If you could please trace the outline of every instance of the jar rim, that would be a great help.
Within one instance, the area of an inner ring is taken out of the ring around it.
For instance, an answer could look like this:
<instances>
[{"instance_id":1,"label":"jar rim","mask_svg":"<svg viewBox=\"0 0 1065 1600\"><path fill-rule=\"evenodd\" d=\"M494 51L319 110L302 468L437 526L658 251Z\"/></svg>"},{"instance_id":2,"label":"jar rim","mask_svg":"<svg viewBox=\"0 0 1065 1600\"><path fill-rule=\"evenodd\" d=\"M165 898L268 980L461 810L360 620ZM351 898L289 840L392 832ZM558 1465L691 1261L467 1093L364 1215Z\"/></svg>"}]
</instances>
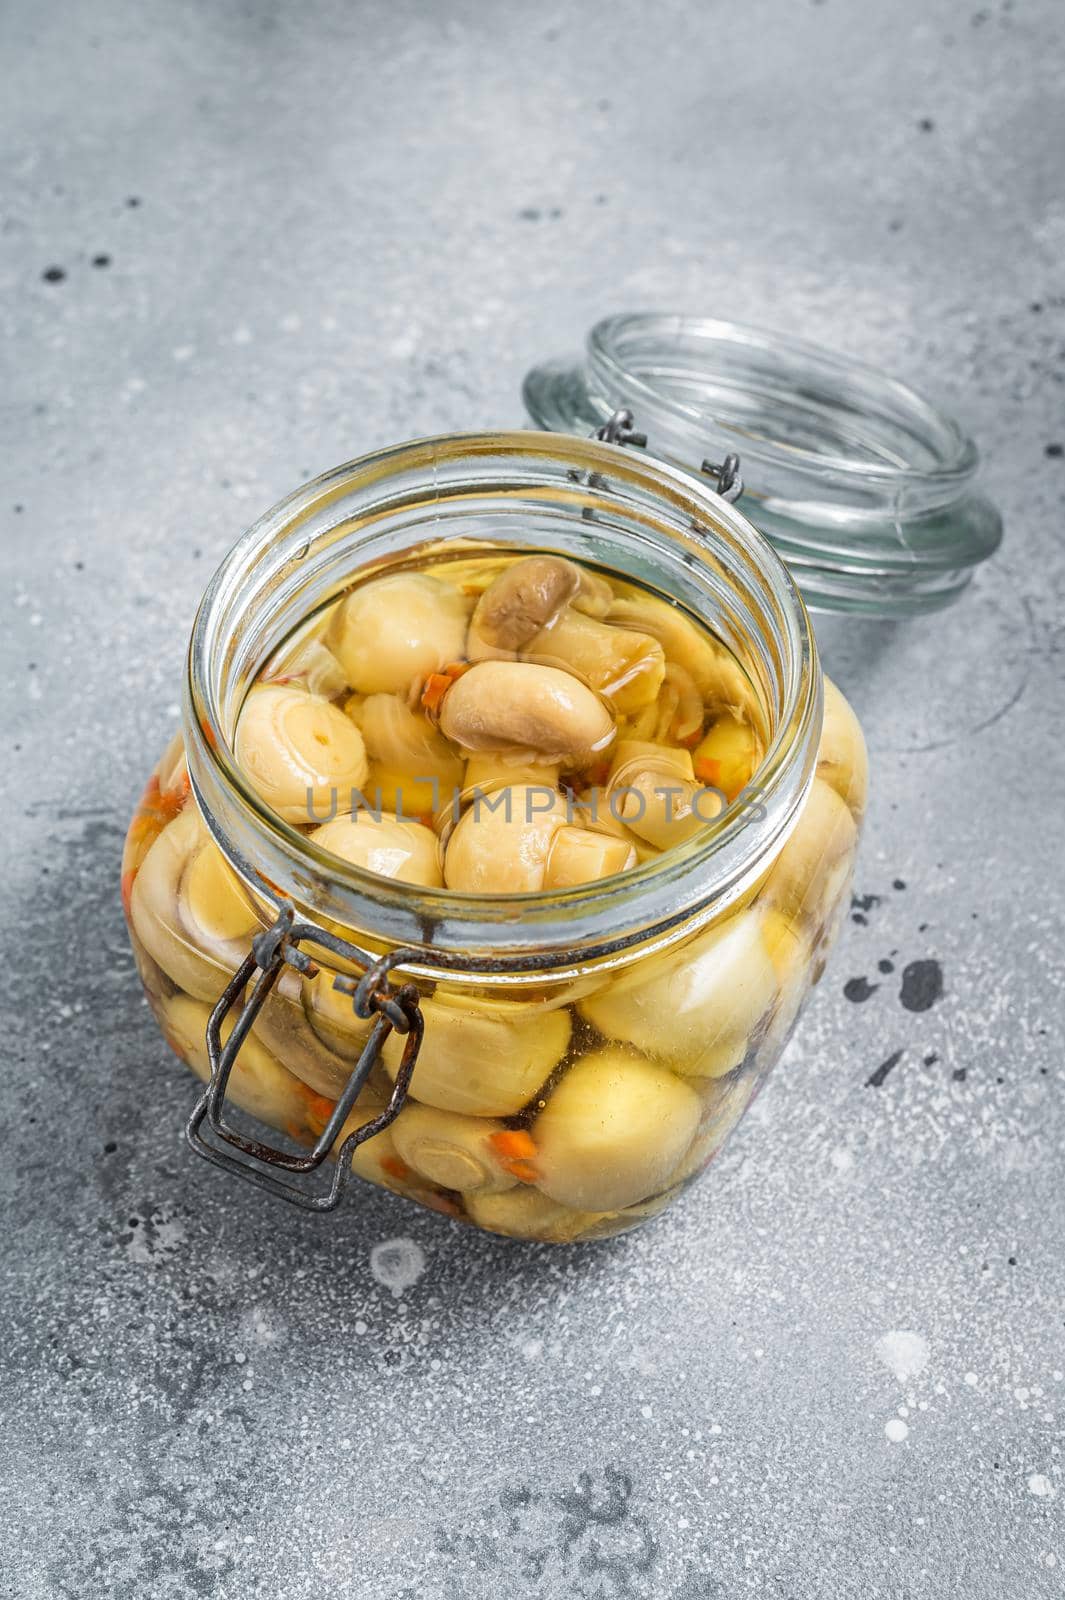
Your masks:
<instances>
[{"instance_id":1,"label":"jar rim","mask_svg":"<svg viewBox=\"0 0 1065 1600\"><path fill-rule=\"evenodd\" d=\"M880 460L813 449L800 444L745 435L741 444L745 459L772 461L863 481L882 478L902 488L911 481L953 489L970 479L980 462L977 447L956 422L907 384L872 366L791 334L781 334L756 325L703 316L640 312L615 314L597 321L588 334L587 347L592 373L611 376L619 390L705 430L706 417L697 407L685 404L664 385L654 383L631 367L630 341L655 341L674 351L688 344L709 364L715 351L729 350L768 357L781 368L800 363L815 373L861 384L871 404L878 400L905 410L925 434L924 444L939 458L926 463Z\"/></svg>"},{"instance_id":2,"label":"jar rim","mask_svg":"<svg viewBox=\"0 0 1065 1600\"><path fill-rule=\"evenodd\" d=\"M955 599L1002 540L1002 516L976 484L979 450L958 423L912 387L865 364L804 339L725 319L677 312L633 312L604 317L589 330L582 355L541 361L525 375L524 404L535 424L548 430L588 433L620 408L629 409L654 456L697 473L704 462L739 454L744 485L741 505L792 568L808 603L815 609L902 618L941 608Z\"/></svg>"},{"instance_id":3,"label":"jar rim","mask_svg":"<svg viewBox=\"0 0 1065 1600\"><path fill-rule=\"evenodd\" d=\"M414 947L426 961L463 952L498 971L585 964L651 938L666 942L692 923L738 902L789 833L813 775L821 713L820 669L806 609L788 570L762 536L708 486L678 468L610 443L529 432L450 434L393 446L353 460L303 485L258 520L231 549L210 581L195 619L187 660L183 726L194 793L217 843L258 896L278 907L290 899L324 925L355 930L372 941ZM621 876L564 890L491 898L398 883L352 865L321 849L263 802L236 763L232 738L242 698L274 645L295 618L303 580L342 592L360 566L356 560L337 571L345 552L363 552L363 574L385 569L396 560L381 541L399 538L404 549L424 552L426 536L478 495L520 515L541 504L564 508L568 538L589 526L616 549L631 538L628 520L678 582L711 592L724 572L767 635L776 672L774 724L759 779L758 815L745 815L733 805L704 834Z\"/></svg>"}]
</instances>

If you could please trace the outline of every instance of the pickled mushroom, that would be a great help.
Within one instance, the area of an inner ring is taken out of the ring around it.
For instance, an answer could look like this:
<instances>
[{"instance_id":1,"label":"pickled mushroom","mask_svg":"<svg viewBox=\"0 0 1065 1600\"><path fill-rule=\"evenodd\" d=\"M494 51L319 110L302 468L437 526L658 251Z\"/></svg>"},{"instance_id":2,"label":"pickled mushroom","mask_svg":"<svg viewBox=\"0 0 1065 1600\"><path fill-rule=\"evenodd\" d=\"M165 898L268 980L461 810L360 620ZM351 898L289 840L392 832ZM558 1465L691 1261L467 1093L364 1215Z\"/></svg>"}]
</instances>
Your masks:
<instances>
[{"instance_id":1,"label":"pickled mushroom","mask_svg":"<svg viewBox=\"0 0 1065 1600\"><path fill-rule=\"evenodd\" d=\"M729 1071L745 1057L751 1035L777 997L779 982L765 937L764 916L758 909L747 909L651 961L634 963L631 969L580 1001L579 1010L608 1038L630 1044L650 1056L662 1058L687 1077L713 1077Z\"/></svg>"},{"instance_id":2,"label":"pickled mushroom","mask_svg":"<svg viewBox=\"0 0 1065 1600\"><path fill-rule=\"evenodd\" d=\"M566 1052L572 1028L568 1011L502 1001L491 1007L427 998L421 1005L426 1030L411 1083L411 1095L428 1106L485 1117L509 1117L521 1110L537 1093ZM405 1040L391 1033L382 1048L382 1061L394 1082L401 1060Z\"/></svg>"},{"instance_id":3,"label":"pickled mushroom","mask_svg":"<svg viewBox=\"0 0 1065 1600\"><path fill-rule=\"evenodd\" d=\"M326 641L340 663L352 688L362 694L387 693L408 694L412 686L464 654L469 602L453 586L427 573L401 572L372 580L345 596L332 619Z\"/></svg>"},{"instance_id":4,"label":"pickled mushroom","mask_svg":"<svg viewBox=\"0 0 1065 1600\"><path fill-rule=\"evenodd\" d=\"M262 684L253 687L238 718L234 747L235 758L261 797L287 821L307 824L338 805L350 804L350 790L362 790L369 769L362 734L338 706L296 684Z\"/></svg>"},{"instance_id":5,"label":"pickled mushroom","mask_svg":"<svg viewBox=\"0 0 1065 1600\"><path fill-rule=\"evenodd\" d=\"M466 1193L497 1193L514 1187L518 1179L500 1152L505 1146L507 1131L501 1122L440 1109L408 1099L392 1129L396 1154L416 1173L445 1188Z\"/></svg>"},{"instance_id":6,"label":"pickled mushroom","mask_svg":"<svg viewBox=\"0 0 1065 1600\"><path fill-rule=\"evenodd\" d=\"M436 888L443 883L439 842L431 829L419 823L398 818L392 814L360 810L335 818L314 830L310 837L316 845L367 871L402 882Z\"/></svg>"},{"instance_id":7,"label":"pickled mushroom","mask_svg":"<svg viewBox=\"0 0 1065 1600\"><path fill-rule=\"evenodd\" d=\"M694 1138L702 1109L696 1092L666 1069L616 1045L609 1045L581 1058L565 1073L530 1130L537 1148L538 1187L553 1200L583 1210L612 1211L641 1201L664 1185Z\"/></svg>"},{"instance_id":8,"label":"pickled mushroom","mask_svg":"<svg viewBox=\"0 0 1065 1600\"><path fill-rule=\"evenodd\" d=\"M520 662L486 661L475 664L450 684L440 706L439 722L442 732L462 750L472 753L489 752L537 762L562 762L574 768L589 764L614 738L614 720L604 702L586 686L561 669Z\"/></svg>"}]
</instances>

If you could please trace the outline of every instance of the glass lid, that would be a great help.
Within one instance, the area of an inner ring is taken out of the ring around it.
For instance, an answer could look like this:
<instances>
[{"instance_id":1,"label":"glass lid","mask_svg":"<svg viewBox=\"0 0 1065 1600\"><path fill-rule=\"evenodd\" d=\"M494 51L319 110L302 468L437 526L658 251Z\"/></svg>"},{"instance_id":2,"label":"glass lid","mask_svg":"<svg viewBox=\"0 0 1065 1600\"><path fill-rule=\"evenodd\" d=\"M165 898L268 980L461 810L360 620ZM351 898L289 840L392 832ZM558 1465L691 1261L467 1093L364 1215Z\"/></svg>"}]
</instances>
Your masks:
<instances>
[{"instance_id":1,"label":"glass lid","mask_svg":"<svg viewBox=\"0 0 1065 1600\"><path fill-rule=\"evenodd\" d=\"M693 472L718 476L729 455L738 455L743 486L739 506L785 557L811 608L903 618L951 604L1002 539L1002 520L996 506L975 488L979 452L958 424L905 385L875 370L801 340L722 320L673 314L627 314L604 319L589 332L584 355L549 361L530 370L522 389L527 410L539 428L586 434L604 427L619 411L628 411L648 453Z\"/></svg>"}]
</instances>

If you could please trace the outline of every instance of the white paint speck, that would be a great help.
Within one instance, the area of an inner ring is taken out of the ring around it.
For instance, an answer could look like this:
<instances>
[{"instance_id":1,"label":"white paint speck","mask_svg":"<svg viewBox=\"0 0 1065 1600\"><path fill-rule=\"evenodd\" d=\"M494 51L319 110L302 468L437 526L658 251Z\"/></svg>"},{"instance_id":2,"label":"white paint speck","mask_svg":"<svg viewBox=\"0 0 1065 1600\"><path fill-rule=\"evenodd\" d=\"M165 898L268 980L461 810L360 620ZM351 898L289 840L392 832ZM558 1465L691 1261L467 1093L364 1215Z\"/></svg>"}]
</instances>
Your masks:
<instances>
[{"instance_id":1,"label":"white paint speck","mask_svg":"<svg viewBox=\"0 0 1065 1600\"><path fill-rule=\"evenodd\" d=\"M904 1330L894 1330L883 1335L877 1342L875 1348L878 1357L902 1384L917 1376L923 1371L929 1360L929 1346L924 1337L918 1333Z\"/></svg>"},{"instance_id":2,"label":"white paint speck","mask_svg":"<svg viewBox=\"0 0 1065 1600\"><path fill-rule=\"evenodd\" d=\"M976 1372L969 1371L964 1374L964 1381L968 1386L975 1387L979 1382Z\"/></svg>"},{"instance_id":3,"label":"white paint speck","mask_svg":"<svg viewBox=\"0 0 1065 1600\"><path fill-rule=\"evenodd\" d=\"M837 1172L842 1173L851 1171L854 1166L854 1157L850 1151L842 1147L832 1149L829 1156L830 1162Z\"/></svg>"},{"instance_id":4,"label":"white paint speck","mask_svg":"<svg viewBox=\"0 0 1065 1600\"><path fill-rule=\"evenodd\" d=\"M641 1408L641 1416L646 1420L650 1420L653 1415L653 1411L651 1405L643 1405Z\"/></svg>"},{"instance_id":5,"label":"white paint speck","mask_svg":"<svg viewBox=\"0 0 1065 1600\"><path fill-rule=\"evenodd\" d=\"M376 1281L398 1298L420 1278L425 1271L426 1263L424 1252L415 1241L403 1236L384 1241L373 1247L370 1254L370 1270Z\"/></svg>"},{"instance_id":6,"label":"white paint speck","mask_svg":"<svg viewBox=\"0 0 1065 1600\"><path fill-rule=\"evenodd\" d=\"M252 339L252 335L250 329L245 325L240 325L234 331L232 337L232 342L237 345L246 345L250 343Z\"/></svg>"},{"instance_id":7,"label":"white paint speck","mask_svg":"<svg viewBox=\"0 0 1065 1600\"><path fill-rule=\"evenodd\" d=\"M892 1418L885 1425L885 1435L891 1443L901 1443L905 1441L910 1433L907 1423L897 1418Z\"/></svg>"},{"instance_id":8,"label":"white paint speck","mask_svg":"<svg viewBox=\"0 0 1065 1600\"><path fill-rule=\"evenodd\" d=\"M1055 1492L1052 1482L1045 1474L1033 1473L1027 1478L1027 1486L1030 1493L1037 1497L1052 1497Z\"/></svg>"}]
</instances>

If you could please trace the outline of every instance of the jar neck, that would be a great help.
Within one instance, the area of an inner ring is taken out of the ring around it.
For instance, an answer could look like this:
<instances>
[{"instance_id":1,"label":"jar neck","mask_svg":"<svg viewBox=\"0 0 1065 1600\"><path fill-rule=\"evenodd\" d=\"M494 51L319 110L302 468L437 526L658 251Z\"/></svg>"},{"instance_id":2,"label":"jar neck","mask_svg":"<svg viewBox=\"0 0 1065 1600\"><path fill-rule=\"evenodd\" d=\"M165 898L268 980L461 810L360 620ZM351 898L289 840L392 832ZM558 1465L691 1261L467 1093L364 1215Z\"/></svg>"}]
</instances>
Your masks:
<instances>
[{"instance_id":1,"label":"jar neck","mask_svg":"<svg viewBox=\"0 0 1065 1600\"><path fill-rule=\"evenodd\" d=\"M687 928L725 912L747 894L786 838L812 777L821 718L821 674L805 608L781 560L743 517L689 475L620 447L558 434L452 435L405 444L347 464L304 486L257 522L230 552L210 582L196 618L188 660L183 720L190 771L198 802L223 852L259 896L275 906L291 900L304 918L347 931L371 947L410 946L428 972L461 956L502 975L531 967L563 972L679 937ZM259 671L296 627L347 590L353 578L458 555L532 549L568 555L673 598L692 618L713 629L745 665L762 705L768 734L766 758L751 790L690 842L618 877L563 891L491 899L397 883L340 861L272 812L250 786L234 759L233 740L240 708Z\"/></svg>"}]
</instances>

